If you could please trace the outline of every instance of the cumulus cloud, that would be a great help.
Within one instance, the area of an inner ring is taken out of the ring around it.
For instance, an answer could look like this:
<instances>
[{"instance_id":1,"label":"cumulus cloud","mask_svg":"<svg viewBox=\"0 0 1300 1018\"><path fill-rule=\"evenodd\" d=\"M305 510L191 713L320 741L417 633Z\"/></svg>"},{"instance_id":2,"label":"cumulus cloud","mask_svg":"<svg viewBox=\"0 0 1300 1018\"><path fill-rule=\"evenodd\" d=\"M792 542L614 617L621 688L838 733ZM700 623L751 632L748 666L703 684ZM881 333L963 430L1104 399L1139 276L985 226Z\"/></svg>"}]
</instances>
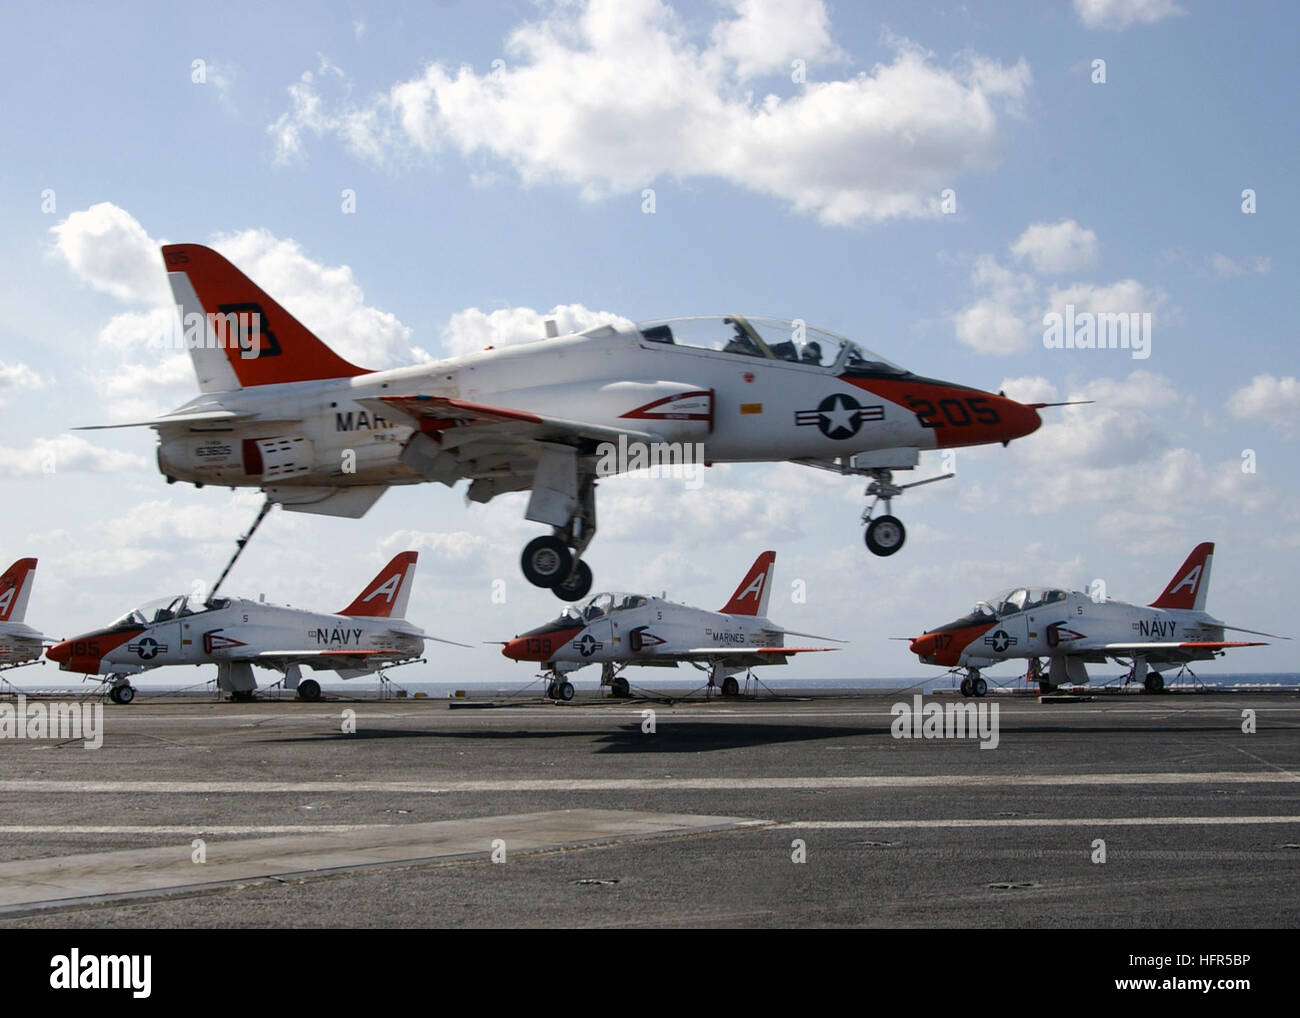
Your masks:
<instances>
[{"instance_id":1,"label":"cumulus cloud","mask_svg":"<svg viewBox=\"0 0 1300 1018\"><path fill-rule=\"evenodd\" d=\"M490 156L511 168L525 186L554 181L576 186L587 200L637 190L661 178L712 177L779 198L831 225L938 214L938 193L959 175L995 163L1001 117L1019 110L1032 80L1024 59L1009 66L969 53L947 67L907 40L892 40L893 58L848 78L817 80L818 61L840 61L823 3L804 0L761 3L742 0L703 37L686 28L673 9L657 0L593 0L585 5L557 5L539 20L518 26L506 41L507 63L484 74L433 62L416 78L397 83L386 93L358 103L327 61L289 87L290 108L269 127L279 162L302 156L307 138L333 136L360 157L380 164L405 154L452 149L464 156ZM813 61L806 83L760 95L750 90L750 77L787 70L793 58Z\"/></svg>"},{"instance_id":2,"label":"cumulus cloud","mask_svg":"<svg viewBox=\"0 0 1300 1018\"><path fill-rule=\"evenodd\" d=\"M1168 17L1185 13L1173 0L1074 0L1074 9L1082 24L1089 29L1104 29L1123 30L1134 24L1153 24Z\"/></svg>"},{"instance_id":3,"label":"cumulus cloud","mask_svg":"<svg viewBox=\"0 0 1300 1018\"><path fill-rule=\"evenodd\" d=\"M1083 227L1071 219L1052 224L1044 223L1031 224L1011 246L1011 253L1020 259L1028 259L1036 272L1048 274L1079 271L1091 265L1097 257L1098 246L1096 233Z\"/></svg>"},{"instance_id":4,"label":"cumulus cloud","mask_svg":"<svg viewBox=\"0 0 1300 1018\"><path fill-rule=\"evenodd\" d=\"M144 470L149 465L144 457L128 453L101 448L78 436L64 434L53 438L38 438L26 449L0 447L0 476L17 478L45 476L65 472L108 473Z\"/></svg>"},{"instance_id":5,"label":"cumulus cloud","mask_svg":"<svg viewBox=\"0 0 1300 1018\"><path fill-rule=\"evenodd\" d=\"M1165 302L1164 293L1129 278L1104 285L1081 281L1045 289L1037 274L1055 274L1083 269L1095 261L1098 248L1096 234L1069 219L1054 224L1032 223L1009 248L1013 258L1029 262L1035 272L1020 272L1002 263L996 256L985 254L976 258L971 276L972 284L983 293L976 300L952 315L955 335L960 342L981 354L1004 355L1026 351L1043 336L1045 314L1053 312L1063 315L1066 303L1074 304L1076 312L1109 313L1153 312Z\"/></svg>"},{"instance_id":6,"label":"cumulus cloud","mask_svg":"<svg viewBox=\"0 0 1300 1018\"><path fill-rule=\"evenodd\" d=\"M124 302L151 304L164 304L171 301L159 250L161 242L150 237L138 221L124 210L108 202L102 202L71 214L52 229L56 251L83 282Z\"/></svg>"},{"instance_id":7,"label":"cumulus cloud","mask_svg":"<svg viewBox=\"0 0 1300 1018\"><path fill-rule=\"evenodd\" d=\"M1277 377L1266 374L1258 374L1248 385L1240 387L1231 394L1225 404L1228 411L1235 419L1264 424L1288 437L1293 437L1300 432L1300 380L1293 376Z\"/></svg>"},{"instance_id":8,"label":"cumulus cloud","mask_svg":"<svg viewBox=\"0 0 1300 1018\"><path fill-rule=\"evenodd\" d=\"M46 383L45 379L26 365L20 362L10 364L0 361L0 406L4 403L7 395L14 390L43 388Z\"/></svg>"}]
</instances>

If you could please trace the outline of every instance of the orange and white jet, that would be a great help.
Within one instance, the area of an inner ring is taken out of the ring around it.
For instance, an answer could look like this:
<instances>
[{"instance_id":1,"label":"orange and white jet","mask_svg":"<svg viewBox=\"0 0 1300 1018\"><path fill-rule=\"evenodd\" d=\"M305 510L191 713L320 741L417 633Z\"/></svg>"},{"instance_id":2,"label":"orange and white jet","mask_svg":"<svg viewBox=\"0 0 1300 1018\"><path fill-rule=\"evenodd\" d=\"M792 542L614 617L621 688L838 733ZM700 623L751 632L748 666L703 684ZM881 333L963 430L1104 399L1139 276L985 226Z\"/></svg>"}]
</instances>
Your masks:
<instances>
[{"instance_id":1,"label":"orange and white jet","mask_svg":"<svg viewBox=\"0 0 1300 1018\"><path fill-rule=\"evenodd\" d=\"M628 666L675 667L684 661L709 672L708 686L730 697L740 693L735 675L757 666L785 664L794 654L837 650L833 647L786 647L785 635L812 636L783 629L766 618L772 585L775 551L765 551L757 558L727 603L717 613L646 595L604 592L595 596L581 607L566 607L557 619L505 642L501 653L514 660L542 663L549 674L545 695L552 699L571 700L575 690L565 675L589 664L602 665L601 686L610 686L614 696L627 697L630 684L618 674Z\"/></svg>"},{"instance_id":2,"label":"orange and white jet","mask_svg":"<svg viewBox=\"0 0 1300 1018\"><path fill-rule=\"evenodd\" d=\"M24 622L37 566L37 558L23 558L12 564L0 577L0 671L39 661L45 645L52 641Z\"/></svg>"},{"instance_id":3,"label":"orange and white jet","mask_svg":"<svg viewBox=\"0 0 1300 1018\"><path fill-rule=\"evenodd\" d=\"M346 680L421 658L425 641L453 643L430 636L405 619L418 553L408 550L391 560L349 605L337 613L325 614L245 599L221 597L202 600L182 595L158 600L135 609L110 626L55 644L45 653L64 670L104 676L113 702L129 704L136 694L128 676L163 666L217 664L219 687L238 700L251 699L257 687L252 666L280 671L286 689L295 689L300 700L319 700L322 691L316 679L301 679L301 667L333 671Z\"/></svg>"},{"instance_id":4,"label":"orange and white jet","mask_svg":"<svg viewBox=\"0 0 1300 1018\"><path fill-rule=\"evenodd\" d=\"M898 552L906 535L890 504L907 488L951 475L896 485L893 472L917 467L920 451L1008 442L1039 429L1041 404L1027 404L957 383L919 376L841 336L794 321L737 315L629 322L397 369L372 371L344 360L221 255L199 244L177 244L161 250L202 395L160 418L111 427L150 426L158 433L158 466L168 481L258 488L287 510L360 518L391 485L468 482L467 499L482 504L505 492L530 490L525 518L552 527L525 547L521 566L529 581L573 602L586 596L593 578L581 558L596 532L595 488L599 477L661 464L787 461L868 479L865 543L878 556Z\"/></svg>"},{"instance_id":5,"label":"orange and white jet","mask_svg":"<svg viewBox=\"0 0 1300 1018\"><path fill-rule=\"evenodd\" d=\"M1270 634L1225 625L1205 611L1214 546L1207 542L1197 545L1157 599L1145 607L1081 592L1045 587L1019 587L978 603L970 614L911 639L909 646L923 663L965 670L960 692L967 696L983 696L988 689L980 669L1013 659L1029 660L1028 678L1038 681L1043 693L1066 684L1088 683L1087 665L1113 659L1131 667L1126 682L1142 683L1148 692L1162 692L1165 683L1158 669L1214 659L1230 648L1265 645L1260 642L1225 641L1225 630L1284 639ZM1046 673L1041 665L1043 657L1050 663Z\"/></svg>"}]
</instances>

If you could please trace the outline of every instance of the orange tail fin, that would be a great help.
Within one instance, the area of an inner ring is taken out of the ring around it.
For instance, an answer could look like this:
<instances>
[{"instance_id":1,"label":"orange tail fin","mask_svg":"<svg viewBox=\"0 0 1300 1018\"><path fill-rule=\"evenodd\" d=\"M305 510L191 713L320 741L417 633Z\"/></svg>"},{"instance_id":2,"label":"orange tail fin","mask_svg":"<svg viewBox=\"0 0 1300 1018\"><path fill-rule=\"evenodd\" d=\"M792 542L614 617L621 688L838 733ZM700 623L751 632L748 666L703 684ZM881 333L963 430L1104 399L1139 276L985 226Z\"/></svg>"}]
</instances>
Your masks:
<instances>
[{"instance_id":1,"label":"orange tail fin","mask_svg":"<svg viewBox=\"0 0 1300 1018\"><path fill-rule=\"evenodd\" d=\"M408 551L397 555L386 565L348 607L338 614L357 617L398 618L405 617L417 561L418 552Z\"/></svg>"},{"instance_id":2,"label":"orange tail fin","mask_svg":"<svg viewBox=\"0 0 1300 1018\"><path fill-rule=\"evenodd\" d=\"M1173 577L1159 598L1151 603L1150 607L1166 609L1205 610L1214 546L1213 542L1203 542L1194 549Z\"/></svg>"},{"instance_id":3,"label":"orange tail fin","mask_svg":"<svg viewBox=\"0 0 1300 1018\"><path fill-rule=\"evenodd\" d=\"M0 622L23 622L38 560L34 558L25 558L17 561L0 577Z\"/></svg>"},{"instance_id":4,"label":"orange tail fin","mask_svg":"<svg viewBox=\"0 0 1300 1018\"><path fill-rule=\"evenodd\" d=\"M207 247L194 244L164 245L162 253L174 297L182 312L185 335L202 392L227 391L241 387L357 376L369 372L341 358L221 255Z\"/></svg>"},{"instance_id":5,"label":"orange tail fin","mask_svg":"<svg viewBox=\"0 0 1300 1018\"><path fill-rule=\"evenodd\" d=\"M770 595L772 573L776 552L769 550L760 554L727 603L720 611L726 614L757 616L766 616Z\"/></svg>"}]
</instances>

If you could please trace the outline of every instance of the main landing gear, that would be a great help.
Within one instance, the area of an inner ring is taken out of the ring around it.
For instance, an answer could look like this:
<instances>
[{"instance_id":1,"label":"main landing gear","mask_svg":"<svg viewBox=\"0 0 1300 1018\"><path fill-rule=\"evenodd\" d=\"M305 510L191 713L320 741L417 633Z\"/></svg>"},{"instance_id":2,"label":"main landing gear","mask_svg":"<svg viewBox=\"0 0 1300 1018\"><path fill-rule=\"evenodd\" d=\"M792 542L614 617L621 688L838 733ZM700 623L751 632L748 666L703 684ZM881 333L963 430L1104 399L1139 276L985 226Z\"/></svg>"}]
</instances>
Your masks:
<instances>
[{"instance_id":1,"label":"main landing gear","mask_svg":"<svg viewBox=\"0 0 1300 1018\"><path fill-rule=\"evenodd\" d=\"M988 689L986 680L981 677L978 669L969 669L967 674L960 683L961 694L965 697L982 697L986 695Z\"/></svg>"},{"instance_id":2,"label":"main landing gear","mask_svg":"<svg viewBox=\"0 0 1300 1018\"><path fill-rule=\"evenodd\" d=\"M536 586L551 589L560 600L574 602L588 595L593 583L591 568L580 559L596 533L595 480L585 476L577 485L574 500L562 500L568 515L550 516L540 511L533 511L531 502L527 518L553 523L553 535L535 538L525 546L521 559L521 568L528 581ZM545 492L535 490L533 499L541 501Z\"/></svg>"},{"instance_id":3,"label":"main landing gear","mask_svg":"<svg viewBox=\"0 0 1300 1018\"><path fill-rule=\"evenodd\" d=\"M862 521L866 526L864 538L867 547L874 555L889 556L901 550L906 538L906 531L901 521L892 514L892 499L907 489L945 479L955 476L952 472L903 485L894 484L892 480L892 470L887 468L876 468L863 471L872 479L865 492L869 496L874 496L874 500L863 513ZM875 510L882 502L885 513L873 518Z\"/></svg>"},{"instance_id":4,"label":"main landing gear","mask_svg":"<svg viewBox=\"0 0 1300 1018\"><path fill-rule=\"evenodd\" d=\"M130 704L135 698L136 690L129 683L129 679L123 675L110 675L107 680L111 683L108 696L112 703L124 705Z\"/></svg>"}]
</instances>

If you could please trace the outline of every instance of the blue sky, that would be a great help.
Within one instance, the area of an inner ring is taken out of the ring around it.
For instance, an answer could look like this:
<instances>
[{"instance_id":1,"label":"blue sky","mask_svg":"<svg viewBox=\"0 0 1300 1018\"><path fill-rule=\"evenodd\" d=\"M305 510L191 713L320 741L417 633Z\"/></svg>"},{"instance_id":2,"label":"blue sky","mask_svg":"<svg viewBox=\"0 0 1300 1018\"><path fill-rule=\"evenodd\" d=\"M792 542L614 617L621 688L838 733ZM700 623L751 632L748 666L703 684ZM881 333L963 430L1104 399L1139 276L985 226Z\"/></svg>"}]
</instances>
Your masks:
<instances>
[{"instance_id":1,"label":"blue sky","mask_svg":"<svg viewBox=\"0 0 1300 1018\"><path fill-rule=\"evenodd\" d=\"M217 242L345 355L375 367L495 340L520 340L553 307L632 318L734 310L800 318L849 335L910 369L1034 399L1094 398L1013 447L959 453L957 479L910 493L894 507L910 528L907 548L885 561L861 547L861 484L782 465L716 468L698 493L623 478L602 486L601 531L589 555L599 586L660 591L690 603L721 604L758 550L777 549L776 622L852 639L851 648L786 672L791 675L925 675L890 636L908 635L962 613L977 597L1020 581L1081 585L1104 577L1112 596L1149 602L1198 540L1218 542L1209 608L1229 623L1294 634L1293 578L1300 570L1300 488L1293 473L1300 415L1296 346L1297 100L1294 6L1130 0L978 5L780 2L665 4L232 5L216 8L7 5L1 17L3 117L0 361L5 554L42 559L28 620L58 636L106 622L133 604L213 578L256 507L249 495L166 486L154 468L147 429L65 437L72 426L130 419L180 404L196 391L182 361L149 343L157 241ZM389 555L409 545L422 552L411 616L435 634L501 640L554 614L557 602L518 576L522 497L466 508L458 492L427 486L393 491L361 522L273 516L230 578L228 590L329 609L344 604ZM1041 316L1065 304L1153 314L1152 355L1044 349ZM436 651L427 677L520 679L525 669L483 651ZM1203 670L1297 670L1295 644L1248 650ZM779 596L794 578L807 582L807 604ZM506 604L488 598L495 578L508 581ZM954 215L937 207L943 188L955 191ZM655 213L643 214L643 188L654 188ZM341 212L343 190L355 192L356 213Z\"/></svg>"}]
</instances>

